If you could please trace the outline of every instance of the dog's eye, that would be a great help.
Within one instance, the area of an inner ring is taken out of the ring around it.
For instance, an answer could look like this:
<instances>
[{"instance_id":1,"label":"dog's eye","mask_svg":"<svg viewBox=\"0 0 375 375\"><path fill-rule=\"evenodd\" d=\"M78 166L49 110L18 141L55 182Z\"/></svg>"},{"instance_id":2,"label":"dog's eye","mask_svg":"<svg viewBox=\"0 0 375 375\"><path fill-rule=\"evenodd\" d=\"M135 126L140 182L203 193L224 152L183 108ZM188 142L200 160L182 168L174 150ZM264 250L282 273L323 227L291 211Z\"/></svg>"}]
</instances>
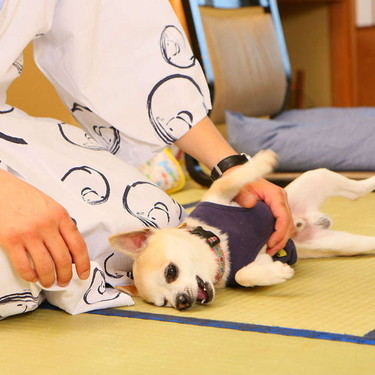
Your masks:
<instances>
[{"instance_id":1,"label":"dog's eye","mask_svg":"<svg viewBox=\"0 0 375 375\"><path fill-rule=\"evenodd\" d=\"M167 283L170 283L176 280L178 276L178 268L172 263L171 263L166 267L165 272L165 276Z\"/></svg>"}]
</instances>

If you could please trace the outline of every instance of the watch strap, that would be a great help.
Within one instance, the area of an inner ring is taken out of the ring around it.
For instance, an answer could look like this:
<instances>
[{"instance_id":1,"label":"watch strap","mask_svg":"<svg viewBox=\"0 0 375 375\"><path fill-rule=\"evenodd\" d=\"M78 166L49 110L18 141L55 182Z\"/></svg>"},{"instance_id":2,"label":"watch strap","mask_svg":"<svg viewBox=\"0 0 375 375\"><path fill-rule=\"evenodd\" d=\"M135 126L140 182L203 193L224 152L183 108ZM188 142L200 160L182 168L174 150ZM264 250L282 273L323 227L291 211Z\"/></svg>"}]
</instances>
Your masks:
<instances>
[{"instance_id":1,"label":"watch strap","mask_svg":"<svg viewBox=\"0 0 375 375\"><path fill-rule=\"evenodd\" d=\"M221 177L222 174L226 171L232 167L244 164L249 160L250 160L250 156L246 154L242 153L240 154L232 155L227 157L222 160L212 169L211 174L211 179L214 181Z\"/></svg>"}]
</instances>

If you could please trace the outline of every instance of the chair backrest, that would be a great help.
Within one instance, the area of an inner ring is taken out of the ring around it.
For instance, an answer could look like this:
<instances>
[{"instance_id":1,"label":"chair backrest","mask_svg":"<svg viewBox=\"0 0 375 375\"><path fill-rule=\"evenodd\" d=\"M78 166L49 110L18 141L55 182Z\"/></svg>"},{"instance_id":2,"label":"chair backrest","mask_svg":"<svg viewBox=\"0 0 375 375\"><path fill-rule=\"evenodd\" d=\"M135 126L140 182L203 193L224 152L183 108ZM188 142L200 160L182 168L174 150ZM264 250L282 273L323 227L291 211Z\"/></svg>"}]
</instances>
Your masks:
<instances>
[{"instance_id":1,"label":"chair backrest","mask_svg":"<svg viewBox=\"0 0 375 375\"><path fill-rule=\"evenodd\" d=\"M207 79L210 85L213 98L213 106L210 116L214 123L218 124L225 121L225 110L240 112L248 116L272 116L282 111L288 99L290 88L291 70L277 6L275 0L185 0L184 4L194 53L200 61L206 74Z\"/></svg>"}]
</instances>

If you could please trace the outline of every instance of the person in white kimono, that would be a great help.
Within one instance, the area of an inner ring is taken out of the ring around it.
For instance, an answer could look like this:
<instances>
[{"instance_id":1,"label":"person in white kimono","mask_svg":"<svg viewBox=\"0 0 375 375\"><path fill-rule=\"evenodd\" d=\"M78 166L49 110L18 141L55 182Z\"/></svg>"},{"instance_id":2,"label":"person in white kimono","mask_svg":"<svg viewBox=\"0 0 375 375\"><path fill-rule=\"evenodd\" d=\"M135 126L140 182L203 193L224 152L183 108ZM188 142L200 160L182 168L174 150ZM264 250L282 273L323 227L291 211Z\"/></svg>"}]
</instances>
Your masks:
<instances>
[{"instance_id":1,"label":"person in white kimono","mask_svg":"<svg viewBox=\"0 0 375 375\"><path fill-rule=\"evenodd\" d=\"M45 299L72 314L98 309L133 304L132 298L112 288L127 283L126 271L131 270L131 261L123 255L113 252L107 239L113 233L138 229L145 226L177 226L186 214L182 207L138 172L137 167L157 154L167 145L173 143L212 169L220 160L237 153L221 136L207 116L210 100L204 75L188 44L187 39L168 1L164 0L123 0L119 1L81 0L0 0L0 318L33 310ZM64 102L80 124L81 129L50 118L35 118L7 104L6 91L11 82L22 73L22 50L33 39L36 64L53 84ZM264 180L259 180L249 186L238 196L238 203L249 208L262 198L271 208L276 220L275 231L268 241L268 251L272 254L283 247L294 229L285 193L282 189Z\"/></svg>"}]
</instances>

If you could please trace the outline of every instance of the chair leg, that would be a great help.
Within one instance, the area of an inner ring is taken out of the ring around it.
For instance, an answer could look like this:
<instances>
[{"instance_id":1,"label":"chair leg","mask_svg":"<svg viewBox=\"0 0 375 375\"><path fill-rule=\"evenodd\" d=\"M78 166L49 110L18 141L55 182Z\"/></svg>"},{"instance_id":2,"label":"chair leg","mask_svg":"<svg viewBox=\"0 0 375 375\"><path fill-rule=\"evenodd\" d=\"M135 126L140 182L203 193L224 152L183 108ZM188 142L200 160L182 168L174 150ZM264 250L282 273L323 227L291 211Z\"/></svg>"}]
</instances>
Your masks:
<instances>
[{"instance_id":1,"label":"chair leg","mask_svg":"<svg viewBox=\"0 0 375 375\"><path fill-rule=\"evenodd\" d=\"M298 109L300 109L304 108L304 96L305 76L305 72L302 70L297 70L296 73L296 77L294 82L293 83L293 87L292 89L294 93L294 99L293 108Z\"/></svg>"}]
</instances>

